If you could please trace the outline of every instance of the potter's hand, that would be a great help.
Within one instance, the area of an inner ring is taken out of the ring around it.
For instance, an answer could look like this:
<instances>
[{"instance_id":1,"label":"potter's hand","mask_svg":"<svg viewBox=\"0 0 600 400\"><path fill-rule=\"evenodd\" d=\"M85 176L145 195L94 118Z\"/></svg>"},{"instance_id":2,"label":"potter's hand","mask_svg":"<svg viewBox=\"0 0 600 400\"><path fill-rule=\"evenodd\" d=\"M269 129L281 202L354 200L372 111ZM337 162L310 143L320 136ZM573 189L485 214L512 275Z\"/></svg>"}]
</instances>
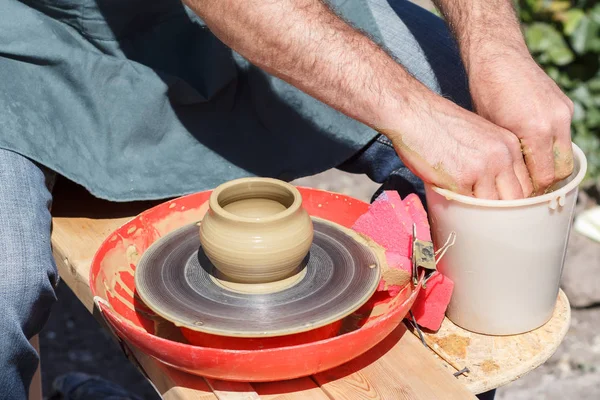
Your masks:
<instances>
[{"instance_id":1,"label":"potter's hand","mask_svg":"<svg viewBox=\"0 0 600 400\"><path fill-rule=\"evenodd\" d=\"M531 194L532 186L522 155L518 138L508 130L499 127L479 116L460 107L449 101L424 89L421 94L415 98L409 113L403 114L395 125L391 123L380 131L392 141L399 155L407 166L426 182L462 194L488 199L513 199L522 198Z\"/></svg>"},{"instance_id":2,"label":"potter's hand","mask_svg":"<svg viewBox=\"0 0 600 400\"><path fill-rule=\"evenodd\" d=\"M424 180L445 188L480 197L508 199L529 195L531 185L516 136L484 119L457 106L427 89L369 38L337 16L323 0L281 0L275 1L253 0L182 0L198 14L217 37L255 65L295 86L326 104L367 125L386 133L393 140L400 155L413 171ZM486 5L493 0L443 0L449 5L460 4L460 9L473 10ZM475 32L487 32L485 26Z\"/></svg>"},{"instance_id":3,"label":"potter's hand","mask_svg":"<svg viewBox=\"0 0 600 400\"><path fill-rule=\"evenodd\" d=\"M535 194L541 194L554 183L569 176L573 169L573 159L570 127L573 110L573 103L530 57L528 53L516 51L506 51L504 57L483 61L470 68L470 84L474 104L478 114L494 123L511 131L520 139L526 164L532 179Z\"/></svg>"},{"instance_id":4,"label":"potter's hand","mask_svg":"<svg viewBox=\"0 0 600 400\"><path fill-rule=\"evenodd\" d=\"M572 102L562 93L554 82L541 70L530 56L511 0L433 0L443 13L452 28L457 39L469 78L469 83L476 112L492 122L511 131L521 140L526 163L535 189L535 194L542 193L555 182L569 176L573 168L573 159L570 134L570 125L573 107Z\"/></svg>"}]
</instances>

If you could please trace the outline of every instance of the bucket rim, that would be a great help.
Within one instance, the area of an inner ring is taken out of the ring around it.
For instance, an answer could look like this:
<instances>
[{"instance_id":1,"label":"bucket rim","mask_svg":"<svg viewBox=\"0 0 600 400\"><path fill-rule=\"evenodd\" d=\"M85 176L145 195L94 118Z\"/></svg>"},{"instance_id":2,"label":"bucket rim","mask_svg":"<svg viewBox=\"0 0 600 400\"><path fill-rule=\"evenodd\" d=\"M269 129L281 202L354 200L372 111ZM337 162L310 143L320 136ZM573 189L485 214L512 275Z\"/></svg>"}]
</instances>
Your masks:
<instances>
[{"instance_id":1,"label":"bucket rim","mask_svg":"<svg viewBox=\"0 0 600 400\"><path fill-rule=\"evenodd\" d=\"M579 167L579 170L572 180L562 187L552 192L543 195L521 199L513 200L496 200L482 199L460 194L426 183L425 186L448 200L453 200L470 205L484 207L494 207L498 208L517 207L542 204L548 202L556 202L559 198L563 197L578 187L587 173L587 160L585 155L581 149L574 143L572 143L574 158Z\"/></svg>"}]
</instances>

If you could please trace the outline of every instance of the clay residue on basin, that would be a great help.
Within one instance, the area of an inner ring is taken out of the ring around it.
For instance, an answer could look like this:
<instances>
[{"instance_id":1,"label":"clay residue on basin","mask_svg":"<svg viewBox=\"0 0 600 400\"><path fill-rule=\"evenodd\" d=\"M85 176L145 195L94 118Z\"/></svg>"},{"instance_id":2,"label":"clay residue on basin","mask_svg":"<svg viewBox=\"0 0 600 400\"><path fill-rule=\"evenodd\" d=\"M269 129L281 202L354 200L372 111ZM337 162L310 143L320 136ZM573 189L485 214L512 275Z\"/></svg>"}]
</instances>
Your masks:
<instances>
[{"instance_id":1,"label":"clay residue on basin","mask_svg":"<svg viewBox=\"0 0 600 400\"><path fill-rule=\"evenodd\" d=\"M403 270L390 268L388 266L382 273L382 278L386 284L386 289L390 286L396 286L403 287L410 283L411 275L407 272Z\"/></svg>"},{"instance_id":2,"label":"clay residue on basin","mask_svg":"<svg viewBox=\"0 0 600 400\"><path fill-rule=\"evenodd\" d=\"M390 267L386 259L385 249L369 237L363 234L350 229L345 230L345 232L358 242L366 246L375 254L377 259L379 262L380 274L385 284L384 290L386 290L391 286L403 287L410 283L411 275L410 273L404 270Z\"/></svg>"}]
</instances>

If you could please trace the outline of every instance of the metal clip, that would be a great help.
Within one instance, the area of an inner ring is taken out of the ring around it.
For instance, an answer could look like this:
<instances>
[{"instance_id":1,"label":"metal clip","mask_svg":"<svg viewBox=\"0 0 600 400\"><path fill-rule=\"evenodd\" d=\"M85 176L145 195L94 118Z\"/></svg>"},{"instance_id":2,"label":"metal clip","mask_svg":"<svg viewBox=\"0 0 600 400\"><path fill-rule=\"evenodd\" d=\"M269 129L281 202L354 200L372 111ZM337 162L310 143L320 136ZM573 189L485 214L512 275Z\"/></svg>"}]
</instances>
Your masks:
<instances>
[{"instance_id":1,"label":"metal clip","mask_svg":"<svg viewBox=\"0 0 600 400\"><path fill-rule=\"evenodd\" d=\"M423 241L416 238L416 224L413 224L412 255L412 270L413 282L415 286L417 285L418 269L420 267L429 271L424 278L422 286L426 288L427 282L432 275L434 271L437 271L437 264L445 254L447 250L455 244L456 237L456 233L452 231L445 243L441 248L434 252L434 246L432 241Z\"/></svg>"},{"instance_id":2,"label":"metal clip","mask_svg":"<svg viewBox=\"0 0 600 400\"><path fill-rule=\"evenodd\" d=\"M416 286L418 282L418 268L420 267L429 270L430 274L437 270L436 266L435 253L433 243L430 241L425 241L417 239L416 230L416 224L413 224L412 249L412 273L414 286ZM423 287L425 287L426 278L423 283Z\"/></svg>"},{"instance_id":3,"label":"metal clip","mask_svg":"<svg viewBox=\"0 0 600 400\"><path fill-rule=\"evenodd\" d=\"M436 264L439 263L439 262L449 248L455 244L456 236L456 232L452 231L449 236L447 240L443 246L435 252L436 260ZM438 255L439 253L439 257L437 257Z\"/></svg>"}]
</instances>

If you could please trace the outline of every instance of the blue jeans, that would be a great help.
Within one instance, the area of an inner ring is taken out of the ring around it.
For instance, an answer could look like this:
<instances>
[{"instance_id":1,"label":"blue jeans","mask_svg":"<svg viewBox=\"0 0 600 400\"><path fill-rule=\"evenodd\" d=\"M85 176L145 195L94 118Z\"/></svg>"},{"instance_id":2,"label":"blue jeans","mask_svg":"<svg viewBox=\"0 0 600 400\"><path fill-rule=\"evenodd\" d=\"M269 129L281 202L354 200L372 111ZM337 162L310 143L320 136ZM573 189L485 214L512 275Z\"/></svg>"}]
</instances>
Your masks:
<instances>
[{"instance_id":1,"label":"blue jeans","mask_svg":"<svg viewBox=\"0 0 600 400\"><path fill-rule=\"evenodd\" d=\"M26 399L29 385L38 363L38 356L27 340L42 330L56 299L54 291L58 277L50 246L51 218L50 211L51 193L48 177L43 168L24 157L6 150L0 150L0 316L0 399ZM371 0L371 7L383 35L388 38L389 50L414 76L430 88L466 108L471 107L464 70L450 34L442 21L415 5L403 0ZM402 196L412 192L419 194L424 202L423 184L398 158L389 140L381 136L338 168L349 172L366 174L374 181L382 184L380 190L398 190Z\"/></svg>"},{"instance_id":2,"label":"blue jeans","mask_svg":"<svg viewBox=\"0 0 600 400\"><path fill-rule=\"evenodd\" d=\"M49 316L51 306L56 300L54 290L58 282L58 275L52 254L50 240L51 218L50 212L51 196L49 188L51 177L43 171L40 167L24 157L2 149L0 153L0 349L0 399L25 399L28 392L28 387L38 363L38 355L28 340L40 331Z\"/></svg>"}]
</instances>

